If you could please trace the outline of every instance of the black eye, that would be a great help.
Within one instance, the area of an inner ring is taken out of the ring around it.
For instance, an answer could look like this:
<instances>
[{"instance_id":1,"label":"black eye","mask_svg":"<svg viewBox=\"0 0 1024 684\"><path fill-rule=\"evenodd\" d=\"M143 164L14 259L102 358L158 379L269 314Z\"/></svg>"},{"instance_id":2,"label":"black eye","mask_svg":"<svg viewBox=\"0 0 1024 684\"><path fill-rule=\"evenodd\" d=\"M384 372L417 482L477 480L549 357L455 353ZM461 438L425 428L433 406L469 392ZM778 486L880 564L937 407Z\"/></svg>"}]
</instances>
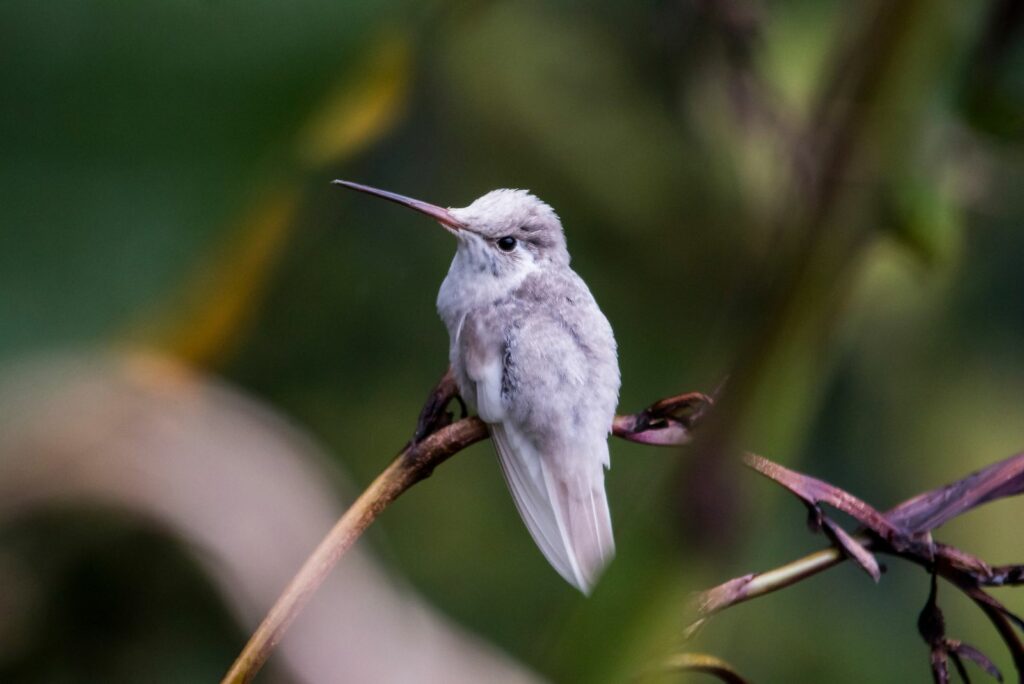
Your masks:
<instances>
[{"instance_id":1,"label":"black eye","mask_svg":"<svg viewBox=\"0 0 1024 684\"><path fill-rule=\"evenodd\" d=\"M505 252L510 252L515 249L517 243L516 239L510 236L506 236L497 240L497 244L500 249Z\"/></svg>"}]
</instances>

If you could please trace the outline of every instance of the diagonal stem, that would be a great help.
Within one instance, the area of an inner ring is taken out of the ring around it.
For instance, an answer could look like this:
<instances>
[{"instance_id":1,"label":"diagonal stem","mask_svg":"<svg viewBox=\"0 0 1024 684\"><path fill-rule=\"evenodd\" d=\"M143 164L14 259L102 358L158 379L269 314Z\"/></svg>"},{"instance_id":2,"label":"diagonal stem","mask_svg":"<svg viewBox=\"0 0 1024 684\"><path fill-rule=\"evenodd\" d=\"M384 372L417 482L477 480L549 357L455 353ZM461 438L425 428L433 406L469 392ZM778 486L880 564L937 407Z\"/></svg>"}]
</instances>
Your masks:
<instances>
[{"instance_id":1,"label":"diagonal stem","mask_svg":"<svg viewBox=\"0 0 1024 684\"><path fill-rule=\"evenodd\" d=\"M261 668L288 628L336 564L381 512L414 484L428 476L434 467L459 451L487 437L486 426L476 417L461 420L434 433L422 441L406 447L354 502L307 559L252 636L223 679L223 683L239 684L249 682Z\"/></svg>"}]
</instances>

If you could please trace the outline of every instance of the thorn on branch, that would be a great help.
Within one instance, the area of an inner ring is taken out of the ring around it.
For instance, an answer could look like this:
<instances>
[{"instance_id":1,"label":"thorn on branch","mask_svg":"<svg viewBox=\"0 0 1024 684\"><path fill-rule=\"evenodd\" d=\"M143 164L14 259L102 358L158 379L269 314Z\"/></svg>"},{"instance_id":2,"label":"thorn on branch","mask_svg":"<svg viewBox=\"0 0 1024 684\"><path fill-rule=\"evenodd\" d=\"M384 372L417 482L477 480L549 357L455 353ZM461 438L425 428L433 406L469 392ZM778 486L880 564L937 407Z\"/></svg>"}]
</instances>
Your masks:
<instances>
[{"instance_id":1,"label":"thorn on branch","mask_svg":"<svg viewBox=\"0 0 1024 684\"><path fill-rule=\"evenodd\" d=\"M904 548L911 545L909 535L891 525L882 514L861 500L839 488L817 479L790 470L761 457L751 454L746 456L747 464L760 473L773 480L794 494L809 508L811 529L823 531L835 545L858 564L876 583L880 579L881 569L877 560L867 548L823 512L819 504L826 503L849 515L895 548Z\"/></svg>"},{"instance_id":2,"label":"thorn on branch","mask_svg":"<svg viewBox=\"0 0 1024 684\"><path fill-rule=\"evenodd\" d=\"M823 521L823 529L825 533L834 544L843 550L848 557L854 560L876 583L880 581L882 570L878 561L872 553L863 545L832 520L826 517Z\"/></svg>"}]
</instances>

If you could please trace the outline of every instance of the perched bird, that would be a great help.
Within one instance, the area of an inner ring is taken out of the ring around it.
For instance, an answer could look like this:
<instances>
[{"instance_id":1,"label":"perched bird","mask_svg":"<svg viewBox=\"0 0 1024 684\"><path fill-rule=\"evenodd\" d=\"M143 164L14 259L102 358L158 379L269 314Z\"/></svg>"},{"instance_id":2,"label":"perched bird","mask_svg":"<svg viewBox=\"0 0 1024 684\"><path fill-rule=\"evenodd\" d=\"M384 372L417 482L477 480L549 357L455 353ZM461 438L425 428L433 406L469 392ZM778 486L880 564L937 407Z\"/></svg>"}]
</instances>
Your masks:
<instances>
[{"instance_id":1,"label":"perched bird","mask_svg":"<svg viewBox=\"0 0 1024 684\"><path fill-rule=\"evenodd\" d=\"M437 297L437 309L450 335L450 362L462 397L487 424L508 486L523 520L547 560L570 583L587 594L614 553L612 526L604 485L604 469L609 467L608 438L617 404L620 379L613 331L584 282L572 269L561 222L551 207L525 190L498 189L484 195L465 208L447 209L385 191L338 179L337 184L393 201L434 218L457 239L457 251Z\"/></svg>"}]
</instances>

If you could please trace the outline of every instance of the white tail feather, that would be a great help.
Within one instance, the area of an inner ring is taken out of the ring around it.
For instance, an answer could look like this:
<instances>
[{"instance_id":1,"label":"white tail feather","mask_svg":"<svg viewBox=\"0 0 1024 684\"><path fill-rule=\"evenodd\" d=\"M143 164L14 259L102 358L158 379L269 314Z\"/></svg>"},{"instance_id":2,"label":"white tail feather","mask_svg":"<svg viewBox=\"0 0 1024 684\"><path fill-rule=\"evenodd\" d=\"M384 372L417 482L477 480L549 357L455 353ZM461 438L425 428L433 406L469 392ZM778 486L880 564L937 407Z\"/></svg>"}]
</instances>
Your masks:
<instances>
[{"instance_id":1,"label":"white tail feather","mask_svg":"<svg viewBox=\"0 0 1024 684\"><path fill-rule=\"evenodd\" d=\"M585 594L589 593L601 572L614 553L614 545L610 515L603 485L603 470L600 459L585 459L595 464L594 473L584 470L571 473L561 472L556 460L542 454L511 425L497 423L489 425L505 478L521 516L540 550L560 575Z\"/></svg>"}]
</instances>

